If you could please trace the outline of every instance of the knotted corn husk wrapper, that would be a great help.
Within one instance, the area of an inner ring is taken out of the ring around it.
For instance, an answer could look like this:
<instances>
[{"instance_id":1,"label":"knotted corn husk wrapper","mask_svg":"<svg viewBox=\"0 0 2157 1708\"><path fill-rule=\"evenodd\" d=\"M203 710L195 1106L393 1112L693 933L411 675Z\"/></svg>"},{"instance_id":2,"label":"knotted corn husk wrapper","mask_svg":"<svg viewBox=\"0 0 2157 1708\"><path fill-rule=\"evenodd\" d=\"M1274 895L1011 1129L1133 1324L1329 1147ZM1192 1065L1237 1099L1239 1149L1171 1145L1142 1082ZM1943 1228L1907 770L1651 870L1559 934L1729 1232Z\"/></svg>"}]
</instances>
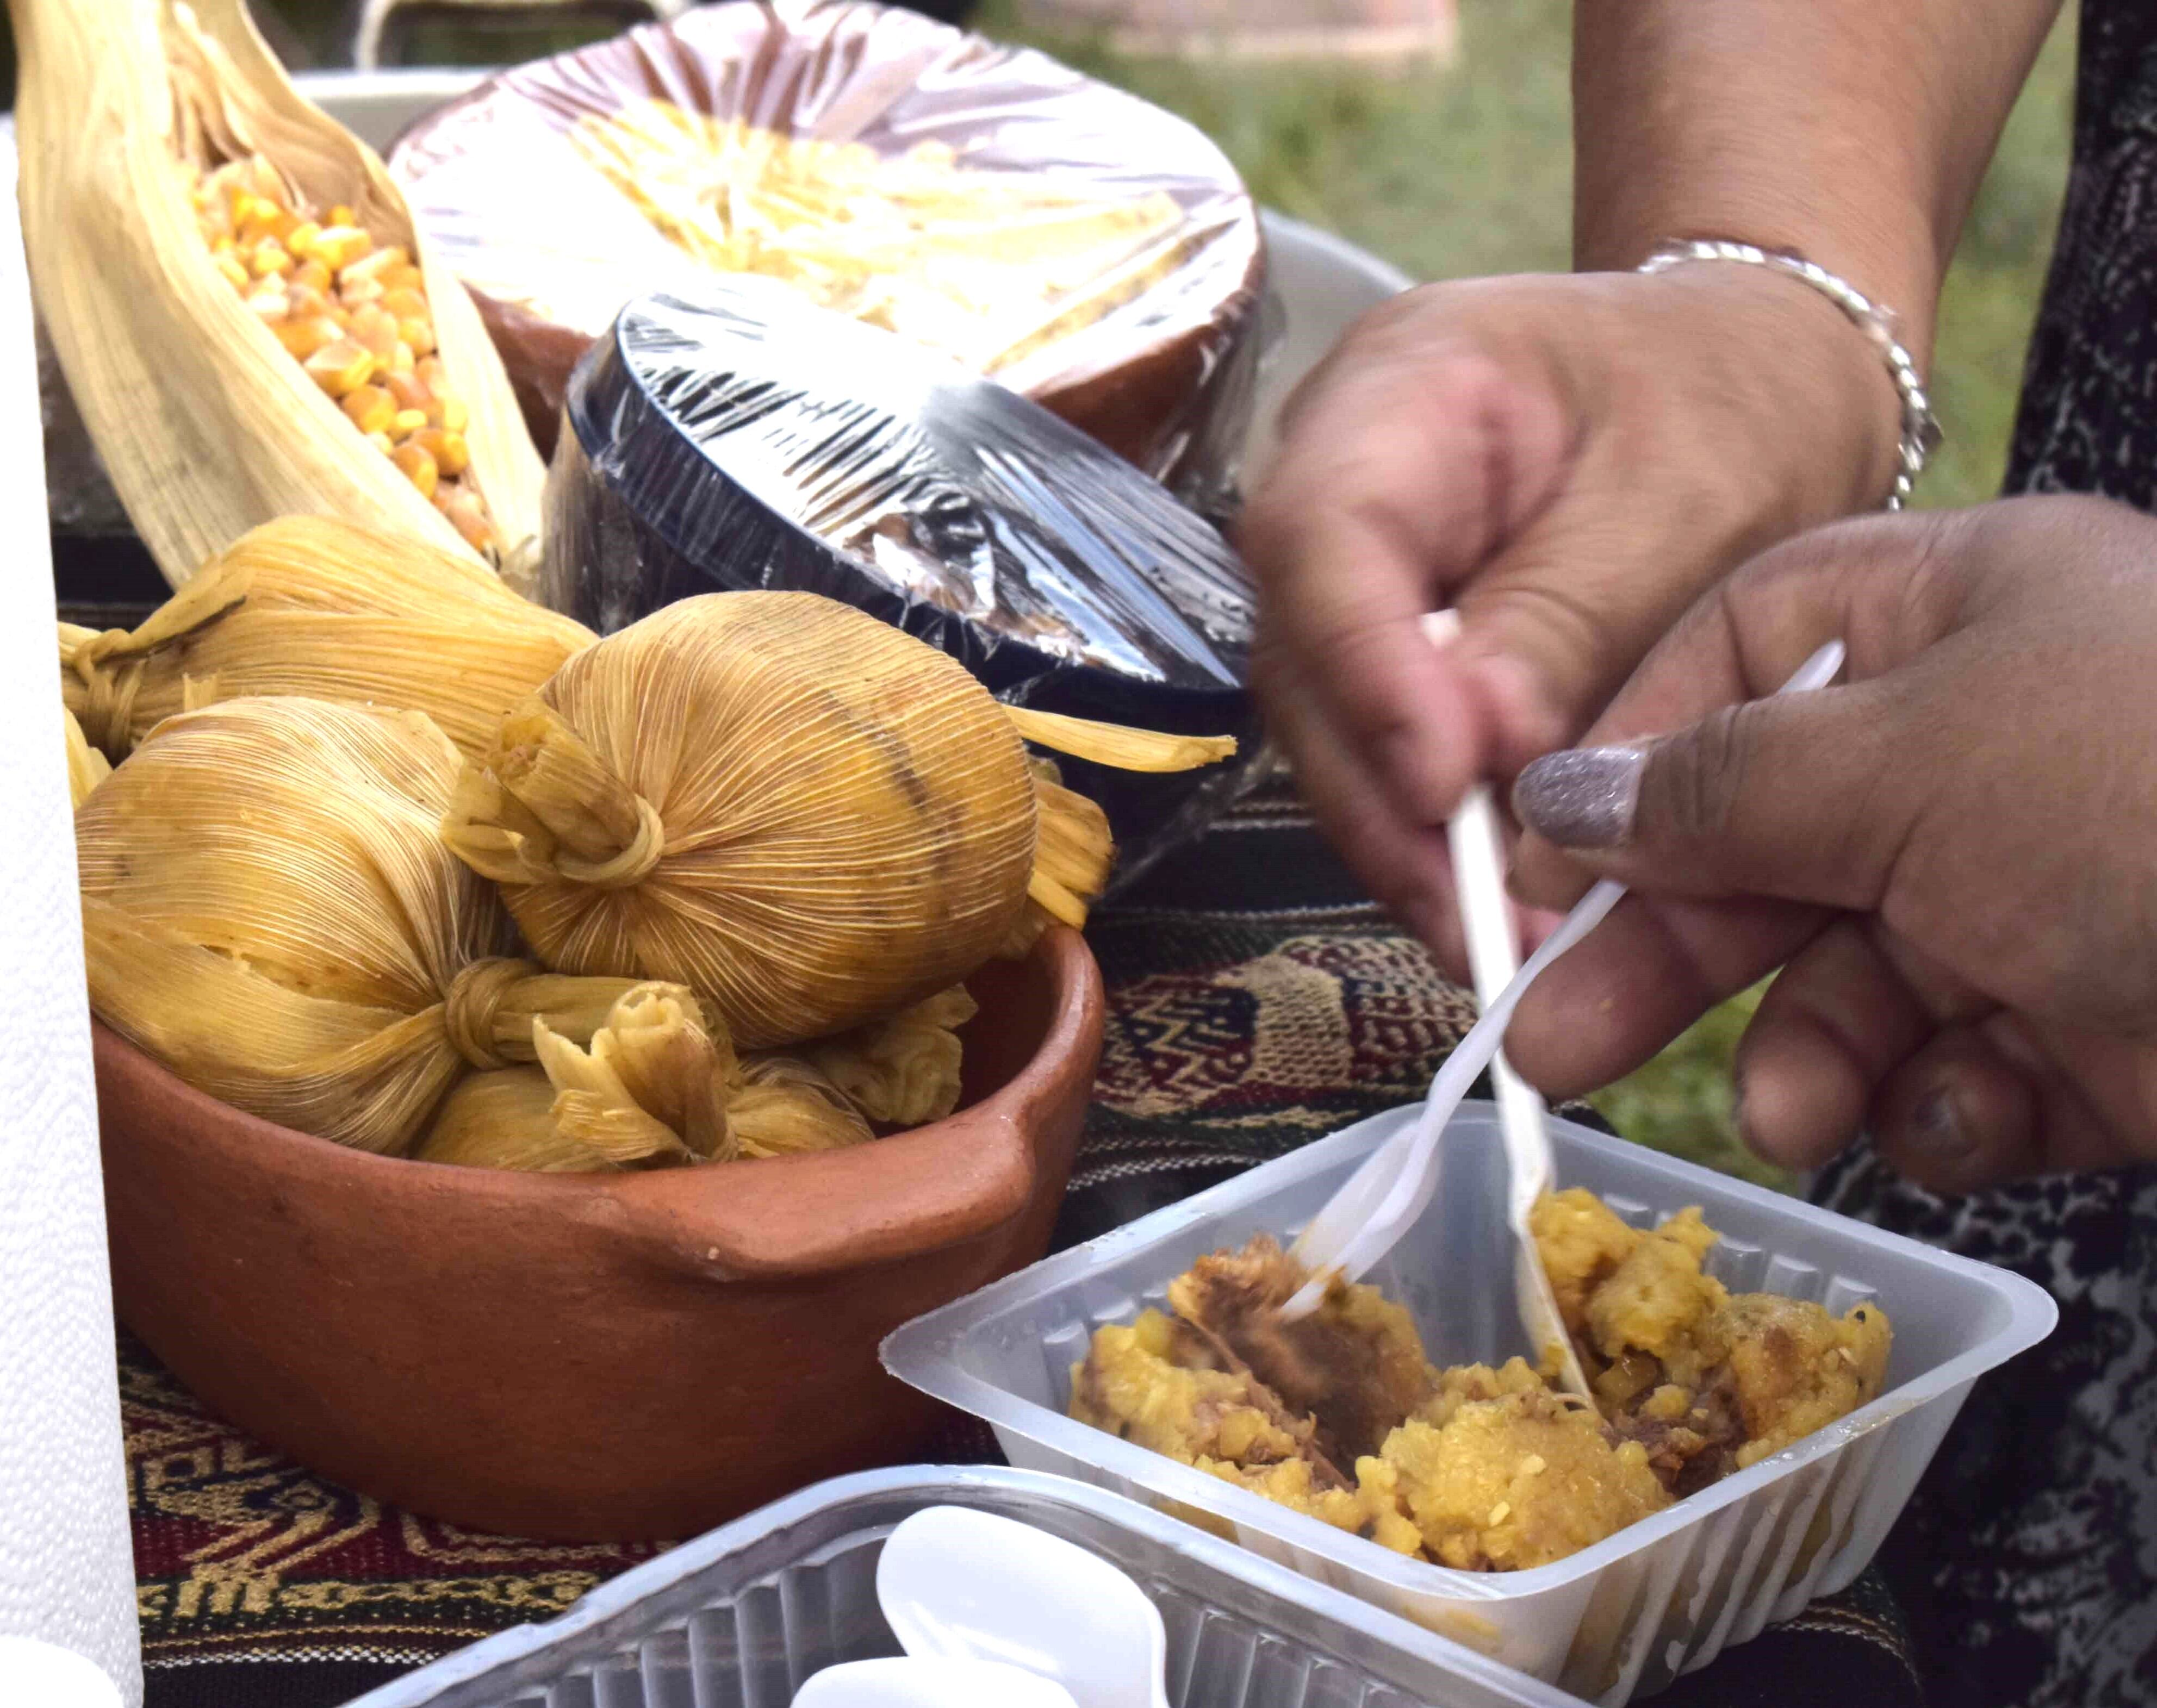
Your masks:
<instances>
[{"instance_id":1,"label":"knotted corn husk wrapper","mask_svg":"<svg viewBox=\"0 0 2157 1708\"><path fill-rule=\"evenodd\" d=\"M72 804L78 808L90 791L111 773L112 768L106 756L89 742L74 713L64 709L65 751Z\"/></svg>"},{"instance_id":2,"label":"knotted corn husk wrapper","mask_svg":"<svg viewBox=\"0 0 2157 1708\"><path fill-rule=\"evenodd\" d=\"M869 1141L875 1134L858 1108L826 1076L801 1057L783 1054L767 1054L744 1058L739 1081L730 1092L728 1107L729 1122L745 1157L766 1158L839 1148Z\"/></svg>"},{"instance_id":3,"label":"knotted corn husk wrapper","mask_svg":"<svg viewBox=\"0 0 2157 1708\"><path fill-rule=\"evenodd\" d=\"M502 723L490 751L466 769L443 837L476 871L497 881L528 942L545 962L566 971L664 979L693 988L739 1045L751 1050L823 1037L884 1016L954 985L991 955L1025 941L1031 897L1042 913L1079 924L1114 857L1099 810L1034 773L1021 737L1095 741L1097 728L1061 718L1023 727L953 659L852 608L807 594L744 592L682 599L579 654ZM1156 762L1204 763L1223 746L1115 731ZM1055 835L1039 833L1044 815L1059 817Z\"/></svg>"},{"instance_id":4,"label":"knotted corn husk wrapper","mask_svg":"<svg viewBox=\"0 0 2157 1708\"><path fill-rule=\"evenodd\" d=\"M943 1119L954 1111L960 1095L962 1044L957 1031L977 1013L977 1004L962 985L887 1017L833 1037L798 1046L795 1053L873 1123L907 1128Z\"/></svg>"},{"instance_id":5,"label":"knotted corn husk wrapper","mask_svg":"<svg viewBox=\"0 0 2157 1708\"><path fill-rule=\"evenodd\" d=\"M734 1067L733 1052L704 1027L696 1002L685 991L662 985L640 985L618 1000L585 1048L553 1031L542 1019L533 1025L537 1068L513 1068L467 1076L446 1097L414 1155L422 1160L540 1172L615 1171L729 1159L740 1147L726 1119L725 1097Z\"/></svg>"},{"instance_id":6,"label":"knotted corn husk wrapper","mask_svg":"<svg viewBox=\"0 0 2157 1708\"><path fill-rule=\"evenodd\" d=\"M276 1123L378 1154L404 1152L449 1088L467 1073L534 1060L538 1025L576 1043L589 1042L635 981L558 976L512 955L515 934L496 893L440 846L436 831L462 763L456 748L424 717L293 697L237 700L172 718L83 800L75 817L90 1001L106 1021L197 1088Z\"/></svg>"},{"instance_id":7,"label":"knotted corn husk wrapper","mask_svg":"<svg viewBox=\"0 0 2157 1708\"><path fill-rule=\"evenodd\" d=\"M199 705L247 696L290 695L423 712L467 754L490 743L504 713L595 637L579 623L521 599L472 557L331 517L291 516L253 527L214 558L136 630L96 631L63 623L58 628L64 700L92 745L117 761L163 718Z\"/></svg>"},{"instance_id":8,"label":"knotted corn husk wrapper","mask_svg":"<svg viewBox=\"0 0 2157 1708\"><path fill-rule=\"evenodd\" d=\"M445 1099L414 1155L420 1160L534 1172L615 1172L800 1153L867 1142L874 1134L858 1110L813 1068L784 1057L738 1059L721 1031L703 1023L696 1003L677 987L642 985L620 1000L585 1049L535 1024L538 1065L468 1075Z\"/></svg>"},{"instance_id":9,"label":"knotted corn husk wrapper","mask_svg":"<svg viewBox=\"0 0 2157 1708\"><path fill-rule=\"evenodd\" d=\"M468 407L471 470L500 540L514 553L538 537L543 472L499 359L458 280L430 257L395 186L371 151L297 94L235 0L8 0L19 62L17 113L24 234L37 297L75 400L132 523L174 586L254 526L281 515L320 513L374 522L480 562L449 521L363 435L218 272L196 223L189 191L198 168L259 152L307 203L348 205L376 242L404 245L420 265L445 373Z\"/></svg>"}]
</instances>

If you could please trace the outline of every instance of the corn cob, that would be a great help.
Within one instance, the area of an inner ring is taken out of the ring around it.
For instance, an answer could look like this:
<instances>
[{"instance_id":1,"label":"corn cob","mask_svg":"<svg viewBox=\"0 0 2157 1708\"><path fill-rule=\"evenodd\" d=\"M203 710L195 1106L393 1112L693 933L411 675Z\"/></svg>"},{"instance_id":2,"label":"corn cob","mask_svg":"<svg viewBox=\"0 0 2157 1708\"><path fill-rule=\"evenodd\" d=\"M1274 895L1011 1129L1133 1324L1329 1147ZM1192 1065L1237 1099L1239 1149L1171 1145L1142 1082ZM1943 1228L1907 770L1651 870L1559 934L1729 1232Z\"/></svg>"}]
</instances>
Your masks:
<instances>
[{"instance_id":1,"label":"corn cob","mask_svg":"<svg viewBox=\"0 0 2157 1708\"><path fill-rule=\"evenodd\" d=\"M136 530L174 586L252 527L282 515L342 516L503 565L523 561L538 534L543 472L502 365L462 286L432 258L381 162L351 135L299 96L255 31L240 0L7 0L20 63L18 119L25 240L38 298L71 394ZM315 320L293 313L293 291L302 286L349 316L334 357L317 347L313 375L281 338L305 342ZM368 269L393 273L416 342L365 286ZM385 358L381 388L396 405L384 425L371 394L347 413L333 390L373 386ZM421 374L419 346L432 339L440 368ZM394 388L400 341L413 352L409 374ZM462 406L461 448L448 442ZM324 220L350 210L342 230Z\"/></svg>"},{"instance_id":2,"label":"corn cob","mask_svg":"<svg viewBox=\"0 0 2157 1708\"><path fill-rule=\"evenodd\" d=\"M499 544L471 466L468 405L455 393L442 361L424 273L401 244L377 244L350 206L308 208L265 157L257 152L200 172L192 194L198 223L221 275L348 419L452 524L468 545L484 553Z\"/></svg>"}]
</instances>

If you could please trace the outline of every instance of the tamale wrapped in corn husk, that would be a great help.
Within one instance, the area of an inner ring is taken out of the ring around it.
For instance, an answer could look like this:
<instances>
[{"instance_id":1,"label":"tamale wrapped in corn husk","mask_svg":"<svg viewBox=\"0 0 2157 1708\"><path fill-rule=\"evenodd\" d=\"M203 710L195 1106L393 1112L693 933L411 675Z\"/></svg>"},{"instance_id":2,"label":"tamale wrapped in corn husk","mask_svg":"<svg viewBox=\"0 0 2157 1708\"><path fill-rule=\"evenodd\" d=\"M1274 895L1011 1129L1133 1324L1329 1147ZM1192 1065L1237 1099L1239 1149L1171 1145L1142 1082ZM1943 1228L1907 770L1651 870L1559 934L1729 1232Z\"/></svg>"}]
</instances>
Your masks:
<instances>
[{"instance_id":1,"label":"tamale wrapped in corn husk","mask_svg":"<svg viewBox=\"0 0 2157 1708\"><path fill-rule=\"evenodd\" d=\"M451 460L464 471L486 526L464 522L495 552L514 553L538 535L542 471L502 368L466 294L420 241L399 193L372 151L297 95L236 0L8 0L19 63L16 115L25 239L38 298L73 396L134 527L175 586L253 526L281 515L322 513L387 526L452 552L477 556L450 508L430 496ZM378 352L340 336L310 351L353 347L352 362L302 365L301 334L321 318L294 315L286 287L318 250L342 313L356 314L363 293L339 270L361 250L403 252L430 355L419 358L393 316ZM415 372L420 361L440 363L424 383L455 409L412 427L413 445L369 442L368 418L340 405L373 377ZM205 176L232 165L245 170L215 209L234 247L214 255L195 201ZM416 433L443 433L461 423L453 459L428 455L422 481ZM311 228L306 244L264 238L247 222L258 215L291 238L295 220Z\"/></svg>"},{"instance_id":2,"label":"tamale wrapped in corn husk","mask_svg":"<svg viewBox=\"0 0 2157 1708\"><path fill-rule=\"evenodd\" d=\"M90 1001L98 1016L193 1086L270 1120L373 1152L403 1152L445 1093L463 1074L535 1060L540 1027L580 1044L600 1031L634 980L559 976L514 956L515 933L495 891L442 848L436 831L462 763L457 750L425 717L287 697L235 700L169 718L84 800L75 817Z\"/></svg>"},{"instance_id":3,"label":"tamale wrapped in corn husk","mask_svg":"<svg viewBox=\"0 0 2157 1708\"><path fill-rule=\"evenodd\" d=\"M450 1090L414 1155L420 1160L534 1172L615 1172L741 1158L766 1158L867 1142L874 1134L859 1110L826 1078L807 1062L780 1055L738 1060L721 1032L703 1023L696 1004L677 987L648 984L624 996L584 1050L536 1024L538 1065L471 1074Z\"/></svg>"},{"instance_id":4,"label":"tamale wrapped in corn husk","mask_svg":"<svg viewBox=\"0 0 2157 1708\"><path fill-rule=\"evenodd\" d=\"M1068 815L1062 790L1033 773L1017 721L955 660L854 609L807 594L748 592L682 599L578 654L502 723L492 748L465 772L444 838L474 869L497 881L528 942L547 964L572 972L665 979L694 989L740 1047L755 1050L822 1037L883 1017L949 988L1022 934L1030 899L1050 915L1080 924L1113 856L1099 810ZM1184 743L1193 764L1220 754L1217 744Z\"/></svg>"},{"instance_id":5,"label":"tamale wrapped in corn husk","mask_svg":"<svg viewBox=\"0 0 2157 1708\"><path fill-rule=\"evenodd\" d=\"M957 1031L976 1015L978 1005L961 985L887 1017L833 1037L798 1046L794 1053L821 1072L847 1101L875 1124L907 1128L940 1119L953 1112L960 1098L962 1047Z\"/></svg>"},{"instance_id":6,"label":"tamale wrapped in corn husk","mask_svg":"<svg viewBox=\"0 0 2157 1708\"><path fill-rule=\"evenodd\" d=\"M875 1134L867 1120L832 1082L810 1063L796 1057L778 1054L744 1058L739 1083L732 1090L727 1106L730 1128L745 1157L767 1158L834 1149L870 1141Z\"/></svg>"},{"instance_id":7,"label":"tamale wrapped in corn husk","mask_svg":"<svg viewBox=\"0 0 2157 1708\"><path fill-rule=\"evenodd\" d=\"M91 743L117 761L163 718L196 705L259 695L293 695L425 713L468 754L490 742L504 714L595 637L579 624L520 598L470 556L333 517L296 515L251 528L214 558L134 631L58 626L64 699Z\"/></svg>"},{"instance_id":8,"label":"tamale wrapped in corn husk","mask_svg":"<svg viewBox=\"0 0 2157 1708\"><path fill-rule=\"evenodd\" d=\"M64 741L72 805L79 807L91 790L110 774L112 767L104 754L89 743L79 722L72 712L64 709Z\"/></svg>"},{"instance_id":9,"label":"tamale wrapped in corn husk","mask_svg":"<svg viewBox=\"0 0 2157 1708\"><path fill-rule=\"evenodd\" d=\"M537 1068L513 1068L469 1075L448 1093L414 1155L421 1160L539 1172L602 1172L727 1160L740 1150L727 1121L725 1101L735 1066L732 1051L703 1026L695 1001L677 988L646 984L620 997L585 1048L556 1033L542 1020L534 1023Z\"/></svg>"}]
</instances>

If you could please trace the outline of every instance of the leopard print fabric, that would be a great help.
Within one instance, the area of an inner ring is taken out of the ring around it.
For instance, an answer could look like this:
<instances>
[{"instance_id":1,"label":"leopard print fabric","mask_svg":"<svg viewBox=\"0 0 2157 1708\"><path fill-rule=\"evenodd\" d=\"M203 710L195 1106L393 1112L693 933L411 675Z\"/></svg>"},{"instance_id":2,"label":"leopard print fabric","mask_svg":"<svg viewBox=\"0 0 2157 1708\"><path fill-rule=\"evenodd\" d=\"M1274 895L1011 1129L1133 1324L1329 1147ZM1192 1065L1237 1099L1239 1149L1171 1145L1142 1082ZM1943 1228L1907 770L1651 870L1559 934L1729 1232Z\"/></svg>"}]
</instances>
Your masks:
<instances>
[{"instance_id":1,"label":"leopard print fabric","mask_svg":"<svg viewBox=\"0 0 2157 1708\"><path fill-rule=\"evenodd\" d=\"M1933 1700L1974 1708L2106 1708L2157 1703L2157 1170L2057 1178L1949 1201L1902 1183L1863 1150L1824 1176L1817 1194L1832 1206L1960 1254L2012 1268L2046 1288L2061 1305L2060 1325L2048 1342L1978 1385L1883 1557L1888 1577L1907 1613ZM2157 510L2157 7L2146 0L2083 0L2072 163L2047 288L2031 346L2005 482L2008 491L2084 491Z\"/></svg>"},{"instance_id":2,"label":"leopard print fabric","mask_svg":"<svg viewBox=\"0 0 2157 1708\"><path fill-rule=\"evenodd\" d=\"M1907 1618L1930 1700L1957 1708L2118 1708L2157 1701L2157 1169L2051 1178L1950 1201L1910 1186L1861 1147L1822 1175L1815 1195L1829 1206L1949 1251L2014 1270L2046 1288L2060 1304L2060 1325L2047 1341L1978 1383L1884 1551L1881 1565Z\"/></svg>"}]
</instances>

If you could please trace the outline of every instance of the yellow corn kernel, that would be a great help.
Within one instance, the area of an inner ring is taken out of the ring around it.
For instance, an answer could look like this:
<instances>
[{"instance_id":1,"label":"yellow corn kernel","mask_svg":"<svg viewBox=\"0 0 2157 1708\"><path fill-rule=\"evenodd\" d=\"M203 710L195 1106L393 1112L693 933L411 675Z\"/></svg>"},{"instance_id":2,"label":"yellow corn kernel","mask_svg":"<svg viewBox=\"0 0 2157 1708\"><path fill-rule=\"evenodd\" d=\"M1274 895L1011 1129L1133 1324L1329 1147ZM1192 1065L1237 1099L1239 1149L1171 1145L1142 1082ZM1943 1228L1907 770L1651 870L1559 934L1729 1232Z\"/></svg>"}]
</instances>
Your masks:
<instances>
[{"instance_id":1,"label":"yellow corn kernel","mask_svg":"<svg viewBox=\"0 0 2157 1708\"><path fill-rule=\"evenodd\" d=\"M231 226L236 229L243 227L255 218L258 200L252 193L243 188L234 188L230 197L229 218Z\"/></svg>"},{"instance_id":2,"label":"yellow corn kernel","mask_svg":"<svg viewBox=\"0 0 2157 1708\"><path fill-rule=\"evenodd\" d=\"M291 276L293 283L305 286L312 290L327 295L334 284L334 276L327 265L311 255L298 263Z\"/></svg>"},{"instance_id":3,"label":"yellow corn kernel","mask_svg":"<svg viewBox=\"0 0 2157 1708\"><path fill-rule=\"evenodd\" d=\"M296 279L288 279L286 286L286 295L290 305L290 313L296 318L316 319L326 316L330 312L331 304L321 291Z\"/></svg>"},{"instance_id":4,"label":"yellow corn kernel","mask_svg":"<svg viewBox=\"0 0 2157 1708\"><path fill-rule=\"evenodd\" d=\"M394 342L389 363L391 372L414 372L415 366L414 353L409 344L400 338Z\"/></svg>"},{"instance_id":5,"label":"yellow corn kernel","mask_svg":"<svg viewBox=\"0 0 2157 1708\"><path fill-rule=\"evenodd\" d=\"M324 222L327 226L353 226L356 222L356 214L352 208L345 204L336 204L330 210Z\"/></svg>"},{"instance_id":6,"label":"yellow corn kernel","mask_svg":"<svg viewBox=\"0 0 2157 1708\"><path fill-rule=\"evenodd\" d=\"M424 410L398 410L388 429L393 438L400 440L413 437L427 426L427 419Z\"/></svg>"},{"instance_id":7,"label":"yellow corn kernel","mask_svg":"<svg viewBox=\"0 0 2157 1708\"><path fill-rule=\"evenodd\" d=\"M258 278L272 275L282 275L292 265L290 255L275 239L266 239L252 248L248 258L250 270Z\"/></svg>"},{"instance_id":8,"label":"yellow corn kernel","mask_svg":"<svg viewBox=\"0 0 2157 1708\"><path fill-rule=\"evenodd\" d=\"M237 289L245 291L251 283L248 270L234 254L229 250L214 256L214 261L219 271Z\"/></svg>"},{"instance_id":9,"label":"yellow corn kernel","mask_svg":"<svg viewBox=\"0 0 2157 1708\"><path fill-rule=\"evenodd\" d=\"M288 319L271 327L287 352L304 363L342 337L341 329L327 319L320 316L310 319Z\"/></svg>"},{"instance_id":10,"label":"yellow corn kernel","mask_svg":"<svg viewBox=\"0 0 2157 1708\"><path fill-rule=\"evenodd\" d=\"M429 426L413 434L413 442L432 455L442 476L452 478L462 475L470 466L469 446L462 435Z\"/></svg>"},{"instance_id":11,"label":"yellow corn kernel","mask_svg":"<svg viewBox=\"0 0 2157 1708\"><path fill-rule=\"evenodd\" d=\"M340 272L368 254L373 245L373 239L364 230L344 222L325 224L311 245L313 257L321 259L335 271Z\"/></svg>"},{"instance_id":12,"label":"yellow corn kernel","mask_svg":"<svg viewBox=\"0 0 2157 1708\"><path fill-rule=\"evenodd\" d=\"M467 543L477 550L484 550L493 543L493 532L478 495L467 487L459 487L445 500L440 501L439 507Z\"/></svg>"},{"instance_id":13,"label":"yellow corn kernel","mask_svg":"<svg viewBox=\"0 0 2157 1708\"><path fill-rule=\"evenodd\" d=\"M349 337L340 337L318 349L304 362L307 371L332 398L341 399L371 379L377 363L370 352Z\"/></svg>"},{"instance_id":14,"label":"yellow corn kernel","mask_svg":"<svg viewBox=\"0 0 2157 1708\"><path fill-rule=\"evenodd\" d=\"M368 435L368 442L385 455L393 455L395 447L387 433L377 430Z\"/></svg>"},{"instance_id":15,"label":"yellow corn kernel","mask_svg":"<svg viewBox=\"0 0 2157 1708\"><path fill-rule=\"evenodd\" d=\"M469 426L469 409L461 399L451 396L443 399L440 425L446 432L462 435Z\"/></svg>"},{"instance_id":16,"label":"yellow corn kernel","mask_svg":"<svg viewBox=\"0 0 2157 1708\"><path fill-rule=\"evenodd\" d=\"M425 316L427 311L425 299L417 290L404 287L393 288L386 287L380 303L384 309L400 320Z\"/></svg>"},{"instance_id":17,"label":"yellow corn kernel","mask_svg":"<svg viewBox=\"0 0 2157 1708\"><path fill-rule=\"evenodd\" d=\"M377 281L365 279L353 280L346 277L339 279L338 291L340 300L350 308L378 306L384 291Z\"/></svg>"},{"instance_id":18,"label":"yellow corn kernel","mask_svg":"<svg viewBox=\"0 0 2157 1708\"><path fill-rule=\"evenodd\" d=\"M415 445L408 443L396 447L392 455L393 461L425 497L431 497L436 488L440 471L432 457Z\"/></svg>"},{"instance_id":19,"label":"yellow corn kernel","mask_svg":"<svg viewBox=\"0 0 2157 1708\"><path fill-rule=\"evenodd\" d=\"M407 253L401 245L391 244L362 255L343 265L342 282L347 284L366 281L388 287L384 275L405 265L408 260Z\"/></svg>"},{"instance_id":20,"label":"yellow corn kernel","mask_svg":"<svg viewBox=\"0 0 2157 1708\"><path fill-rule=\"evenodd\" d=\"M392 371L384 376L383 381L400 410L414 410L427 411L435 400L430 389L416 373Z\"/></svg>"},{"instance_id":21,"label":"yellow corn kernel","mask_svg":"<svg viewBox=\"0 0 2157 1708\"><path fill-rule=\"evenodd\" d=\"M433 353L436 345L431 324L423 318L404 318L396 322L399 338L418 355Z\"/></svg>"},{"instance_id":22,"label":"yellow corn kernel","mask_svg":"<svg viewBox=\"0 0 2157 1708\"><path fill-rule=\"evenodd\" d=\"M421 269L415 265L408 263L401 266L391 269L381 275L379 281L389 290L408 289L424 291L425 278Z\"/></svg>"},{"instance_id":23,"label":"yellow corn kernel","mask_svg":"<svg viewBox=\"0 0 2157 1708\"><path fill-rule=\"evenodd\" d=\"M397 412L394 403L388 391L379 386L372 383L361 385L341 399L341 409L364 434L391 433Z\"/></svg>"},{"instance_id":24,"label":"yellow corn kernel","mask_svg":"<svg viewBox=\"0 0 2157 1708\"><path fill-rule=\"evenodd\" d=\"M440 391L446 383L446 368L439 357L431 357L420 361L416 365L416 370L420 378L431 388Z\"/></svg>"},{"instance_id":25,"label":"yellow corn kernel","mask_svg":"<svg viewBox=\"0 0 2157 1708\"><path fill-rule=\"evenodd\" d=\"M366 305L353 311L350 322L350 335L377 357L388 360L397 341L397 327L394 320L373 305Z\"/></svg>"},{"instance_id":26,"label":"yellow corn kernel","mask_svg":"<svg viewBox=\"0 0 2157 1708\"><path fill-rule=\"evenodd\" d=\"M266 322L281 322L290 317L291 309L287 296L278 282L273 280L266 281L246 297L245 305L249 311Z\"/></svg>"},{"instance_id":27,"label":"yellow corn kernel","mask_svg":"<svg viewBox=\"0 0 2157 1708\"><path fill-rule=\"evenodd\" d=\"M285 239L286 248L296 257L304 259L309 255L316 241L319 239L323 229L318 222L306 220L296 224Z\"/></svg>"}]
</instances>

